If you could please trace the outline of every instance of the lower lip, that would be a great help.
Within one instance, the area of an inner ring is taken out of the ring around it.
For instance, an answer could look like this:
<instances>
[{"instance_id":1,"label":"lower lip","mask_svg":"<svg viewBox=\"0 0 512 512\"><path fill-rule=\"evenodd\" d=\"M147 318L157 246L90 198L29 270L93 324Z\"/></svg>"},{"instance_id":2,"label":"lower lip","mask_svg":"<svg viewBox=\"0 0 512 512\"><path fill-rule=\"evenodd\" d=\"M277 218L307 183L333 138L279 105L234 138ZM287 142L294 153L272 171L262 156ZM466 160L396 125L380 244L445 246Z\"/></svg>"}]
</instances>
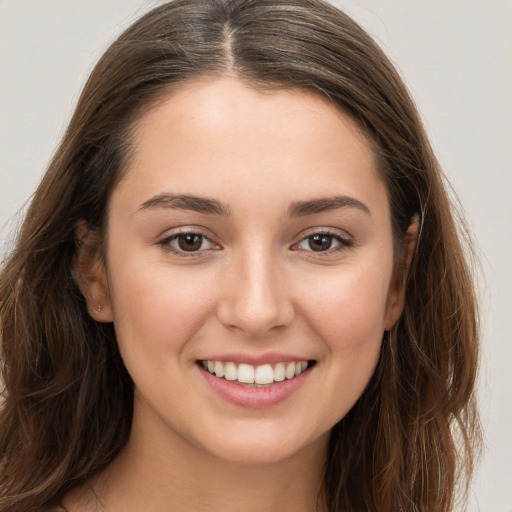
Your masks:
<instances>
[{"instance_id":1,"label":"lower lip","mask_svg":"<svg viewBox=\"0 0 512 512\"><path fill-rule=\"evenodd\" d=\"M254 387L246 385L242 385L238 383L214 376L201 367L199 370L206 382L213 391L229 402L236 405L249 408L264 408L276 405L284 401L299 390L311 373L311 366L298 376L294 378L263 387Z\"/></svg>"}]
</instances>

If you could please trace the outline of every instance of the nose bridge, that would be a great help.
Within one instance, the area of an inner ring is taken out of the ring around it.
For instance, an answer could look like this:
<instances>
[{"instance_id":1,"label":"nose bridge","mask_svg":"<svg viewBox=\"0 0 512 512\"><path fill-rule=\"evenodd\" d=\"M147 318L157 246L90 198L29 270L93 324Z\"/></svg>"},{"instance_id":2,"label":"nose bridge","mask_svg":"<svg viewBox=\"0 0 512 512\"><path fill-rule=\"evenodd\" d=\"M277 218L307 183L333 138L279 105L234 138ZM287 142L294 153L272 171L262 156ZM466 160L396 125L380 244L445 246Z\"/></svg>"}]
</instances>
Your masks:
<instances>
[{"instance_id":1,"label":"nose bridge","mask_svg":"<svg viewBox=\"0 0 512 512\"><path fill-rule=\"evenodd\" d=\"M231 263L229 284L224 296L224 300L219 309L219 318L224 325L241 330L247 334L253 336L265 334L271 329L284 326L290 323L294 315L292 301L287 292L283 280L284 274L281 270L278 259L266 245L259 243L252 243L236 255Z\"/></svg>"}]
</instances>

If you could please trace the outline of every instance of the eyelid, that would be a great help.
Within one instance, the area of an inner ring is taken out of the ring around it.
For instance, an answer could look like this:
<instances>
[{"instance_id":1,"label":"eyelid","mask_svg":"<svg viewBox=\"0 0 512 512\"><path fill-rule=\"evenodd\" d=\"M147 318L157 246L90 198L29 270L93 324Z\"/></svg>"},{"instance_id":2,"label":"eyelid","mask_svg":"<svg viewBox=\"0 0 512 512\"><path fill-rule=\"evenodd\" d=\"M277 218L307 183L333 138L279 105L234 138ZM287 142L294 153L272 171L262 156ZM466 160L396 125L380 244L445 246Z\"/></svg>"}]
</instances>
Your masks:
<instances>
[{"instance_id":1,"label":"eyelid","mask_svg":"<svg viewBox=\"0 0 512 512\"><path fill-rule=\"evenodd\" d=\"M205 234L205 229L197 226L182 226L169 231L158 239L157 245L161 246L164 250L182 257L200 257L213 250L221 250L222 246L213 240L211 235ZM291 246L291 250L303 251L319 257L327 256L352 248L355 244L353 237L346 232L335 228L319 227L307 229L300 234L300 239ZM195 251L189 251L181 250L172 246L171 242L181 235L187 234L192 234L197 235L208 241L212 247ZM324 251L315 251L297 247L308 238L317 234L326 235L335 239L338 243L334 248L330 248Z\"/></svg>"},{"instance_id":2,"label":"eyelid","mask_svg":"<svg viewBox=\"0 0 512 512\"><path fill-rule=\"evenodd\" d=\"M172 230L168 231L157 240L157 245L161 246L163 250L177 255L181 257L199 257L212 250L219 250L223 248L211 238L212 237L204 233L204 229L194 226L183 226ZM195 251L189 251L181 250L172 246L171 242L182 235L186 235L191 234L199 236L204 240L206 240L210 243L212 247Z\"/></svg>"},{"instance_id":3,"label":"eyelid","mask_svg":"<svg viewBox=\"0 0 512 512\"><path fill-rule=\"evenodd\" d=\"M311 228L305 232L301 232L299 241L292 245L291 249L302 251L321 257L327 256L352 248L355 244L353 237L344 231L333 228L322 227L320 228ZM316 251L298 248L298 245L309 238L317 234L330 236L335 239L339 244L333 248L330 248L325 251Z\"/></svg>"}]
</instances>

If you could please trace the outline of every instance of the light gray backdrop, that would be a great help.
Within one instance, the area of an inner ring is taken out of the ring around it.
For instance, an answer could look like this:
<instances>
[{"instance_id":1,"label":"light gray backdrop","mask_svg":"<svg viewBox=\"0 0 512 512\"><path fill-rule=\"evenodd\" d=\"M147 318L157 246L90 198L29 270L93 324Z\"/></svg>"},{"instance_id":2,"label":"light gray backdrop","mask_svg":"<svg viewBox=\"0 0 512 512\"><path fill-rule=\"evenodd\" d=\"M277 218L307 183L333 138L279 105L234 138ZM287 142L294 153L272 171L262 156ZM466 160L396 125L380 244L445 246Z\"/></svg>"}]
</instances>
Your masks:
<instances>
[{"instance_id":1,"label":"light gray backdrop","mask_svg":"<svg viewBox=\"0 0 512 512\"><path fill-rule=\"evenodd\" d=\"M469 511L512 512L512 277L512 1L508 0L337 0L333 0L373 34L400 70L419 106L438 156L464 207L478 244L483 268L482 290L483 302L483 360L479 392L486 435L486 450L470 496ZM138 0L0 0L0 252L5 251L14 225L13 217L29 198L59 141L87 74L108 43L125 27L148 8L162 2Z\"/></svg>"}]
</instances>

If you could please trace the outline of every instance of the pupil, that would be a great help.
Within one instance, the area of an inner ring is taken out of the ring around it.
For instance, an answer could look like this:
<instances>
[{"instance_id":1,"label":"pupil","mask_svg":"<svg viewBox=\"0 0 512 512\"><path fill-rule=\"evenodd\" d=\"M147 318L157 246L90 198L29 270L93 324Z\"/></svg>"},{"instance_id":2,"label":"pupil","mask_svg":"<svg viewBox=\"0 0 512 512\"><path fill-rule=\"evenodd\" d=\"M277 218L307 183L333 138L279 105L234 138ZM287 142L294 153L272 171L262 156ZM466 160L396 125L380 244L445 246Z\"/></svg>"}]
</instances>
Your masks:
<instances>
[{"instance_id":1,"label":"pupil","mask_svg":"<svg viewBox=\"0 0 512 512\"><path fill-rule=\"evenodd\" d=\"M332 238L330 235L318 234L309 237L309 245L313 251L323 251L328 250L331 246L332 242Z\"/></svg>"},{"instance_id":2,"label":"pupil","mask_svg":"<svg viewBox=\"0 0 512 512\"><path fill-rule=\"evenodd\" d=\"M178 244L180 248L185 251L190 251L188 252L199 250L202 244L202 239L201 235L190 233L188 234L180 235L178 238Z\"/></svg>"}]
</instances>

